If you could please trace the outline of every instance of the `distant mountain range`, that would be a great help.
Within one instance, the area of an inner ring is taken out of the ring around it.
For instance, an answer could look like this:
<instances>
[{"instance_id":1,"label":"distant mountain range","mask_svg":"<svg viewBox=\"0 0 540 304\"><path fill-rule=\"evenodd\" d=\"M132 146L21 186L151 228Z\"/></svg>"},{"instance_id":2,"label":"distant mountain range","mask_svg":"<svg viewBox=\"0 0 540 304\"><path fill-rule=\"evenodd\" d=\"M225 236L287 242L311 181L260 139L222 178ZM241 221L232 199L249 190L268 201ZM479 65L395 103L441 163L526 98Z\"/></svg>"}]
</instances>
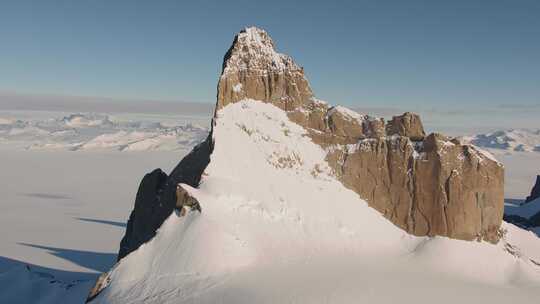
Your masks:
<instances>
[{"instance_id":1,"label":"distant mountain range","mask_svg":"<svg viewBox=\"0 0 540 304\"><path fill-rule=\"evenodd\" d=\"M58 118L45 118L37 120L19 119L0 115L0 144L6 144L11 147L34 150L67 150L71 151L92 150L135 151L164 150L169 151L187 149L200 142L208 133L208 129L185 120L168 123L145 119L137 116L128 116L127 119L119 120L112 116L92 113L77 113Z\"/></svg>"},{"instance_id":2,"label":"distant mountain range","mask_svg":"<svg viewBox=\"0 0 540 304\"><path fill-rule=\"evenodd\" d=\"M508 130L502 130L489 133L479 134L473 136L463 137L464 140L473 144L479 147L508 151L527 152L540 152L540 129L510 129Z\"/></svg>"}]
</instances>

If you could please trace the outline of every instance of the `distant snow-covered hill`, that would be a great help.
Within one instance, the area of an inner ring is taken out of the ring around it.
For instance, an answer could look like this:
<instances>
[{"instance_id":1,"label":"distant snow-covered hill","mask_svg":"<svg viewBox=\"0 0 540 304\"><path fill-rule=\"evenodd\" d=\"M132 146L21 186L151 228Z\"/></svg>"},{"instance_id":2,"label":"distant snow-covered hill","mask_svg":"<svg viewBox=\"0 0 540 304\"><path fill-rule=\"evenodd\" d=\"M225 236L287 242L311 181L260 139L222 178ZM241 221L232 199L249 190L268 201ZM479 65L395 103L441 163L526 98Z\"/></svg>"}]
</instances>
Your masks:
<instances>
[{"instance_id":1,"label":"distant snow-covered hill","mask_svg":"<svg viewBox=\"0 0 540 304\"><path fill-rule=\"evenodd\" d=\"M510 129L508 130L502 130L489 133L473 135L475 136L464 137L465 140L477 146L487 148L509 151L528 152L540 152L540 129Z\"/></svg>"},{"instance_id":2,"label":"distant snow-covered hill","mask_svg":"<svg viewBox=\"0 0 540 304\"><path fill-rule=\"evenodd\" d=\"M138 151L155 150L168 151L188 149L203 139L208 132L206 128L188 122L182 123L164 123L157 120L141 120L136 116L131 119L119 120L104 114L87 113L68 114L60 118L45 118L37 120L15 118L4 115L6 117L0 117L0 143L25 149L68 150L72 151L91 150Z\"/></svg>"}]
</instances>

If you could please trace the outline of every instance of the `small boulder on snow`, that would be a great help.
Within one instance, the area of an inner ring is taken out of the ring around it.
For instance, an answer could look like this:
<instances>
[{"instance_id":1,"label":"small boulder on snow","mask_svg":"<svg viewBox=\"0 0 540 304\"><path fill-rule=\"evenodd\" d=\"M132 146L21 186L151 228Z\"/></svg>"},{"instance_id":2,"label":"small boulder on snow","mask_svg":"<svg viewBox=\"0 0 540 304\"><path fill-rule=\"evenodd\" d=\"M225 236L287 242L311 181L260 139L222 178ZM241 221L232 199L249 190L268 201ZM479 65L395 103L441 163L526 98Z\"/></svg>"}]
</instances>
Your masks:
<instances>
[{"instance_id":1,"label":"small boulder on snow","mask_svg":"<svg viewBox=\"0 0 540 304\"><path fill-rule=\"evenodd\" d=\"M176 208L181 211L185 213L185 207L187 207L191 210L195 210L201 212L201 208L199 203L197 199L194 197L185 189L186 185L178 184L176 190Z\"/></svg>"}]
</instances>

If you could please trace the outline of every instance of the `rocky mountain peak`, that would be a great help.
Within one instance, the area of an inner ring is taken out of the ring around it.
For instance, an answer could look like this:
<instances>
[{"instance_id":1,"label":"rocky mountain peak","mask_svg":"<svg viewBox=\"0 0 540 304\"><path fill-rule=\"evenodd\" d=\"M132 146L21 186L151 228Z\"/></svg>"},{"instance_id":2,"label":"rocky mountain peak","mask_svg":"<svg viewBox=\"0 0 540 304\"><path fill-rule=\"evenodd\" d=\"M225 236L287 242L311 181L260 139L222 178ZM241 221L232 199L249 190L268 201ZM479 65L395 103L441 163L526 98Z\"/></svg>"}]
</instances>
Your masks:
<instances>
[{"instance_id":1,"label":"rocky mountain peak","mask_svg":"<svg viewBox=\"0 0 540 304\"><path fill-rule=\"evenodd\" d=\"M502 226L504 169L490 154L439 133L426 134L419 116L408 112L394 117L389 121L361 114L341 106L332 106L314 97L301 69L288 56L275 53L273 42L262 29L248 28L238 34L225 57L223 73L219 79L216 112L208 138L189 153L168 176L159 169L143 177L120 249L119 263L99 279L89 298L92 303L185 302L193 299L202 303L238 303L238 288L247 282L250 292L241 296L245 303L265 301L264 295L292 291L293 297L270 301L277 302L312 302L325 297L297 298L298 291L314 284L301 278L282 282L296 261L309 268L308 275L335 269L336 261L344 258L346 271L359 260L393 266L416 259L415 269L433 270L421 280L436 278L441 274L465 273L466 282L476 278L470 273L482 273L487 284L515 281L516 274L524 279L538 270L538 263L518 247L536 237L531 234L515 234L517 228L511 225ZM339 268L333 275L316 278L316 285L343 284L333 279L344 274ZM487 241L497 244L457 242L451 239ZM405 269L397 278L408 278L412 271ZM267 286L273 277L279 278L280 285ZM328 267L319 268L319 261L329 261ZM445 236L449 238L431 238L423 236ZM268 268L277 271L269 277ZM383 275L383 288L389 287ZM441 280L446 289L449 280ZM332 286L331 292L343 290ZM363 273L366 268L354 268Z\"/></svg>"},{"instance_id":2,"label":"rocky mountain peak","mask_svg":"<svg viewBox=\"0 0 540 304\"><path fill-rule=\"evenodd\" d=\"M312 90L304 76L303 69L296 64L290 56L279 53L275 50L274 43L266 31L255 27L248 27L237 34L231 46L224 57L222 74L218 84L218 99L216 111L228 104L245 99L253 99L271 103L285 110L291 110L313 98Z\"/></svg>"},{"instance_id":3,"label":"rocky mountain peak","mask_svg":"<svg viewBox=\"0 0 540 304\"><path fill-rule=\"evenodd\" d=\"M219 79L216 112L229 104L250 99L272 104L285 111L290 120L306 129L312 141L327 151L326 160L340 182L354 191L396 225L414 235L439 235L468 240L483 239L495 242L500 238L499 229L503 214L503 182L504 168L489 155L471 146L440 134L426 134L419 115L409 112L395 116L389 121L357 113L342 106L332 106L315 98L304 75L304 71L288 56L275 52L274 43L266 31L256 28L247 28L236 35L231 47L225 56L223 73Z\"/></svg>"},{"instance_id":4,"label":"rocky mountain peak","mask_svg":"<svg viewBox=\"0 0 540 304\"><path fill-rule=\"evenodd\" d=\"M338 106L332 106L314 97L303 70L289 56L276 52L274 43L266 31L252 26L238 33L224 58L222 74L219 78L214 126L207 139L183 159L169 176L159 170L148 174L141 183L119 254L120 259L152 238L164 220L175 208L179 208L177 186L182 183L196 189L210 161L210 155L221 140L216 134L223 122L238 119L224 116L228 108L251 102L272 104L272 112L305 132L298 138L309 138L309 143L317 146L315 150L324 153L324 165L329 167L333 178L355 192L371 206L397 226L414 235L440 235L464 240L485 239L494 242L498 241L503 214L503 187L504 167L489 155L471 146L439 134L426 135L419 115L408 112L395 117L388 122ZM270 151L269 155L278 159L277 168L285 167L311 157L309 152L281 155L281 151ZM234 121L234 128L251 136L256 129L274 132L264 121L257 121L258 125L251 129ZM287 138L291 130L283 129L276 132ZM317 176L320 166L311 171ZM269 136L263 136L264 141L269 140ZM200 206L204 211L204 200ZM266 120L274 119L267 115ZM181 203L190 200L180 199Z\"/></svg>"},{"instance_id":5,"label":"rocky mountain peak","mask_svg":"<svg viewBox=\"0 0 540 304\"><path fill-rule=\"evenodd\" d=\"M299 66L295 64L291 57L277 52L274 47L274 43L268 33L262 29L255 27L248 27L239 32L236 36L230 48L225 57L223 67L223 74L234 73L240 70L257 70L262 74L270 72L283 72L287 70L302 70Z\"/></svg>"}]
</instances>

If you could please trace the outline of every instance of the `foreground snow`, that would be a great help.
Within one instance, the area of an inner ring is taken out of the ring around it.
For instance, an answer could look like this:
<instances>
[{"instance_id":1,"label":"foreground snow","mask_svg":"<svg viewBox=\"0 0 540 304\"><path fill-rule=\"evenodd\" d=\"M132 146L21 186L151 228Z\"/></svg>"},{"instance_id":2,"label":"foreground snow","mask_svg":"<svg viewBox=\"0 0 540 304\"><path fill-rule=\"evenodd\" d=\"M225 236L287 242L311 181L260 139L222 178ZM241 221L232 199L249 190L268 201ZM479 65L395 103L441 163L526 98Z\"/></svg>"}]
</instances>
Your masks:
<instances>
[{"instance_id":1,"label":"foreground snow","mask_svg":"<svg viewBox=\"0 0 540 304\"><path fill-rule=\"evenodd\" d=\"M110 283L96 299L96 303L321 303L352 302L395 303L397 297L404 303L432 302L443 303L470 302L474 301L496 303L527 301L540 295L540 242L534 234L506 224L502 227L506 230L505 238L496 245L483 242L467 242L438 237L432 238L410 236L391 224L350 190L334 179L324 159L325 153L306 136L305 130L289 121L284 112L271 105L252 101L244 101L227 106L220 111L214 131L215 148L199 189L188 189L201 203L202 213L192 212L183 217L174 212L163 224L155 238L122 260L109 274Z\"/></svg>"},{"instance_id":2,"label":"foreground snow","mask_svg":"<svg viewBox=\"0 0 540 304\"><path fill-rule=\"evenodd\" d=\"M75 153L67 151L21 150L1 145L0 150L2 157L0 175L1 192L0 205L0 290L0 303L82 303L100 272L106 271L115 263L120 239L124 233L126 221L133 204L138 185L143 175L152 167L172 168L187 151L147 151L143 153L124 153L100 151L83 151ZM30 265L29 271L25 265Z\"/></svg>"},{"instance_id":3,"label":"foreground snow","mask_svg":"<svg viewBox=\"0 0 540 304\"><path fill-rule=\"evenodd\" d=\"M36 272L30 267L19 265L4 272L0 273L0 284L2 287L0 294L1 303L84 303L89 290L93 284L93 280L74 281L70 283L66 283L58 280L49 273Z\"/></svg>"}]
</instances>

